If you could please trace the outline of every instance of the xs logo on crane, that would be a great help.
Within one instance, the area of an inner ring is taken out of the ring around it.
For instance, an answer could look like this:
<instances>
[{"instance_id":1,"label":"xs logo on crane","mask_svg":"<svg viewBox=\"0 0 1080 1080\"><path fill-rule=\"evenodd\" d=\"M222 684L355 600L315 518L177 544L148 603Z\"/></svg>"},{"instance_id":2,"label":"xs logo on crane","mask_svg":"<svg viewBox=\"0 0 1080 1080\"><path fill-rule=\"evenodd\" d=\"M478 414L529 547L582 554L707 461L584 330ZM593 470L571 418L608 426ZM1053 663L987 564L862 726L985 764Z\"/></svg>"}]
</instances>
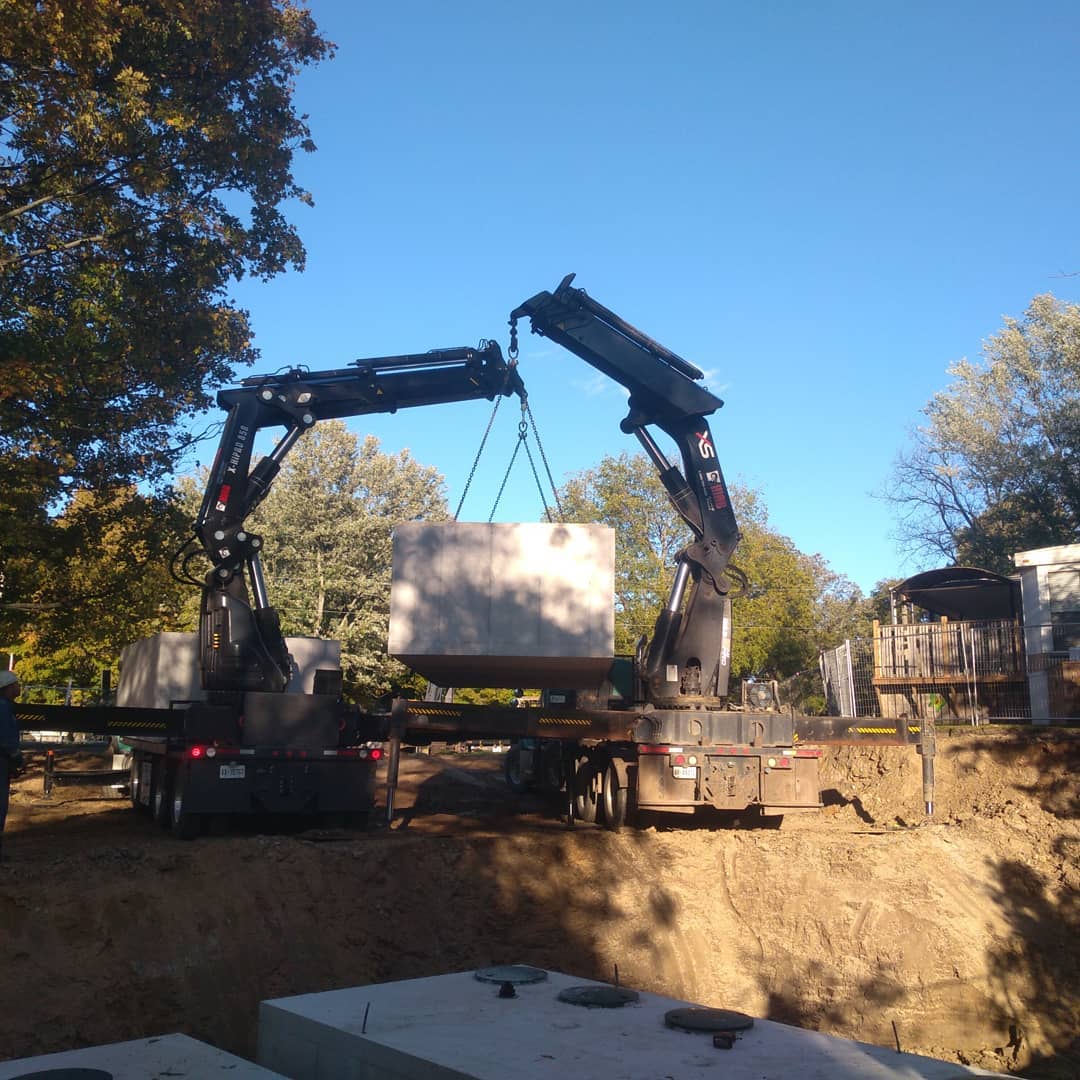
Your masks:
<instances>
[{"instance_id":1,"label":"xs logo on crane","mask_svg":"<svg viewBox=\"0 0 1080 1080\"><path fill-rule=\"evenodd\" d=\"M698 447L699 455L704 459L714 459L716 454L711 442L711 432L707 431L694 433L698 441Z\"/></svg>"}]
</instances>

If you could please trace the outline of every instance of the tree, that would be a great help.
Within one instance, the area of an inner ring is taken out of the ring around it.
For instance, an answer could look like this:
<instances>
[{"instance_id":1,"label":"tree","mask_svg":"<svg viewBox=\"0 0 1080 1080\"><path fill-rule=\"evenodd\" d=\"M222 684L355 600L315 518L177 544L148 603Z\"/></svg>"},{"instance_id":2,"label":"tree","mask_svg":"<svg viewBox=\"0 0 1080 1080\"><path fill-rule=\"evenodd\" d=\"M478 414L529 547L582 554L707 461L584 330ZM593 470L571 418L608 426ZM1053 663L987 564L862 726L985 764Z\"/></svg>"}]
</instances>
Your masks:
<instances>
[{"instance_id":1,"label":"tree","mask_svg":"<svg viewBox=\"0 0 1080 1080\"><path fill-rule=\"evenodd\" d=\"M447 519L442 477L434 469L416 462L406 450L392 456L380 452L378 440L370 436L361 441L340 421L326 421L307 433L289 455L267 499L248 522L251 530L264 536L263 558L271 602L279 609L285 633L335 638L342 642L342 664L349 693L370 700L409 678L408 669L387 657L392 528L401 521Z\"/></svg>"},{"instance_id":2,"label":"tree","mask_svg":"<svg viewBox=\"0 0 1080 1080\"><path fill-rule=\"evenodd\" d=\"M194 628L183 609L186 591L169 573L171 558L189 531L189 520L180 503L169 495L145 495L127 486L107 493L77 492L55 523L55 530L69 556L58 562L23 559L14 565L23 575L23 593L30 612L16 637L5 639L4 649L18 656L21 680L28 685L57 685L72 680L77 686L95 685L102 670L114 671L123 646L158 631Z\"/></svg>"},{"instance_id":3,"label":"tree","mask_svg":"<svg viewBox=\"0 0 1080 1080\"><path fill-rule=\"evenodd\" d=\"M732 677L754 676L787 677L816 660L824 611L836 613L830 602L830 590L857 598L858 588L828 571L820 557L805 557L789 539L770 529L764 500L758 492L732 484L731 497L743 536L732 560L747 575L751 586L747 595L733 599ZM602 522L616 531L616 652L631 653L641 634L650 634L660 609L667 601L677 553L693 539L690 532L673 508L652 464L643 456L623 453L571 477L559 494L567 520Z\"/></svg>"},{"instance_id":4,"label":"tree","mask_svg":"<svg viewBox=\"0 0 1080 1080\"><path fill-rule=\"evenodd\" d=\"M912 449L898 458L887 495L901 513L901 536L923 553L952 562L970 564L1007 574L1014 569L1012 555L1018 551L1072 542L1080 531L1080 307L1044 294L1034 299L1021 320L1006 318L1003 329L984 343L982 364L963 360L948 369L953 383L933 397L923 411L928 423L915 429Z\"/></svg>"},{"instance_id":5,"label":"tree","mask_svg":"<svg viewBox=\"0 0 1080 1080\"><path fill-rule=\"evenodd\" d=\"M170 471L183 444L174 425L209 405L208 391L255 357L247 315L227 301L226 286L246 273L267 279L288 267L303 268L304 248L280 207L291 199L311 202L291 173L294 150L314 150L305 119L292 110L292 84L298 70L331 54L306 10L290 0L6 0L0 29L0 363L5 375L0 390L0 554L48 546L48 507L55 508L79 488L103 490L117 483L158 480Z\"/></svg>"},{"instance_id":6,"label":"tree","mask_svg":"<svg viewBox=\"0 0 1080 1080\"><path fill-rule=\"evenodd\" d=\"M605 456L598 466L580 471L569 478L559 493L565 520L602 523L613 528L616 534L616 599L615 646L618 653L633 653L639 636L650 633L660 609L667 600L676 554L692 540L691 532L676 514L652 464L641 454L631 456L624 452L615 457Z\"/></svg>"}]
</instances>

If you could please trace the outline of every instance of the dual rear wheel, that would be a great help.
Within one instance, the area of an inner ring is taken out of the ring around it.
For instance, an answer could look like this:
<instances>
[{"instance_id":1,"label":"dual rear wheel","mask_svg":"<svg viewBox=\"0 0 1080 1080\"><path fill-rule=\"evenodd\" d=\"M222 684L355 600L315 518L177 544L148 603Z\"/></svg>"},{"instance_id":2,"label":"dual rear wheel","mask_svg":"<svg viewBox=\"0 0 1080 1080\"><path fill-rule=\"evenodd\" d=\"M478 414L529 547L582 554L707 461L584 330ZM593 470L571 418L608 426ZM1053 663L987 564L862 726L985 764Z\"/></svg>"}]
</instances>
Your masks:
<instances>
[{"instance_id":1,"label":"dual rear wheel","mask_svg":"<svg viewBox=\"0 0 1080 1080\"><path fill-rule=\"evenodd\" d=\"M154 759L151 769L150 809L154 822L164 829L169 829L180 839L192 839L200 833L203 824L202 817L187 811L185 794L186 782L185 770L177 767L165 757Z\"/></svg>"},{"instance_id":2,"label":"dual rear wheel","mask_svg":"<svg viewBox=\"0 0 1080 1080\"><path fill-rule=\"evenodd\" d=\"M578 758L575 763L572 783L571 806L573 818L586 823L598 823L613 831L617 831L631 822L633 810L632 785L636 767L623 757L596 750Z\"/></svg>"}]
</instances>

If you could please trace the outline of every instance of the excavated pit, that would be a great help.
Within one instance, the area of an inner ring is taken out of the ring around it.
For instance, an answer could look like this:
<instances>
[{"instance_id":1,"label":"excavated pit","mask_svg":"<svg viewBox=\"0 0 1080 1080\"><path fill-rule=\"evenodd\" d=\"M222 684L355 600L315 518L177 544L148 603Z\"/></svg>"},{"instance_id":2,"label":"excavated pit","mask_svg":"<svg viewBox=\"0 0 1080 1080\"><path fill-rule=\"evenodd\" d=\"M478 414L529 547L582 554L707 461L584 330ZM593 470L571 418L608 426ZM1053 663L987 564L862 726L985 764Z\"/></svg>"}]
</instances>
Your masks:
<instances>
[{"instance_id":1,"label":"excavated pit","mask_svg":"<svg viewBox=\"0 0 1080 1080\"><path fill-rule=\"evenodd\" d=\"M568 830L540 800L513 798L501 780L502 756L494 753L405 755L394 826L361 834L329 831L243 833L178 842L118 800L90 788L58 788L45 800L39 763L15 786L0 870L0 921L6 977L0 982L0 1060L177 1031L253 1059L258 1001L302 993L518 963L610 982L617 965L620 985L977 1066L1063 1080L1080 1074L1080 796L1076 783L1080 738L1063 730L1019 732L983 728L939 735L937 808L933 822L923 823L919 758L903 749L831 751L823 763L824 812L789 817L780 830L653 818L639 831Z\"/></svg>"}]
</instances>

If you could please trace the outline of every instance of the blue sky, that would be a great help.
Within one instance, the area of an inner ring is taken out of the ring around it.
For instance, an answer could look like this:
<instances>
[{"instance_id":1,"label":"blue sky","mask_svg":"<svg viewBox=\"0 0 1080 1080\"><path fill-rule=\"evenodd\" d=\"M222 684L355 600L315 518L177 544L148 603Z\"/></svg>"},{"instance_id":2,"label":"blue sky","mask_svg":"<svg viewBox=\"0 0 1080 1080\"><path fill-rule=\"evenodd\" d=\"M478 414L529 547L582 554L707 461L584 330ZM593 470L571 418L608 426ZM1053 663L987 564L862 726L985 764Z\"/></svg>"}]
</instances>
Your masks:
<instances>
[{"instance_id":1,"label":"blue sky","mask_svg":"<svg viewBox=\"0 0 1080 1080\"><path fill-rule=\"evenodd\" d=\"M763 492L772 526L868 590L880 579L926 568L895 545L892 508L877 497L925 402L948 382L947 369L1043 292L1080 300L1077 192L1080 11L1073 3L732 3L673 0L667 4L579 0L528 6L472 0L383 4L314 0L311 12L338 56L298 79L297 108L308 114L318 153L298 156L295 173L317 204L290 210L308 250L306 272L235 286L234 296L251 314L263 373L291 363L329 369L359 358L496 340L506 347L509 310L570 272L591 295L708 373L708 386L727 402L711 424L725 474ZM525 333L520 364L556 481L638 444L618 430L626 395L570 353ZM479 402L414 410L352 423L444 473L451 509L457 504L492 406ZM461 518L486 521L517 435L515 409L503 407ZM502 501L497 520L537 520L543 506L523 462Z\"/></svg>"}]
</instances>

